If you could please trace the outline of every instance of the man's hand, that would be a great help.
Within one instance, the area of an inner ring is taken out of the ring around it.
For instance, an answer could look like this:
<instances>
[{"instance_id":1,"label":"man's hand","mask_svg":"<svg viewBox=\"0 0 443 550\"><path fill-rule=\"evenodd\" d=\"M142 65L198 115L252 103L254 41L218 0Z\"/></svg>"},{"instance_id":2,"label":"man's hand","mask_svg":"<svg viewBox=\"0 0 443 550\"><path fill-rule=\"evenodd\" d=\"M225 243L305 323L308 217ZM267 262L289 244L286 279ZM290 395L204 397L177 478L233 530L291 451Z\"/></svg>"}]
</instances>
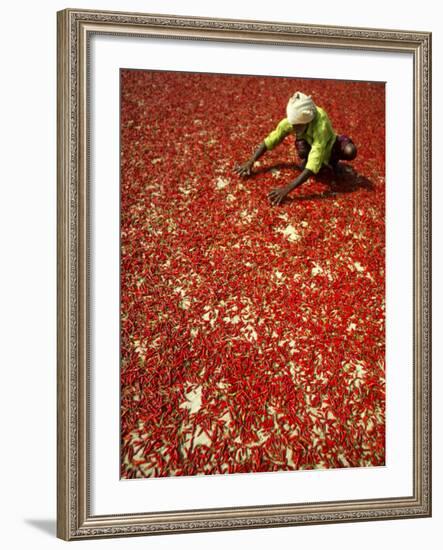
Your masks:
<instances>
[{"instance_id":1,"label":"man's hand","mask_svg":"<svg viewBox=\"0 0 443 550\"><path fill-rule=\"evenodd\" d=\"M291 190L286 187L280 187L282 188L277 188L270 191L268 195L269 201L270 201L272 205L280 205L282 201L283 201L289 192Z\"/></svg>"},{"instance_id":2,"label":"man's hand","mask_svg":"<svg viewBox=\"0 0 443 550\"><path fill-rule=\"evenodd\" d=\"M311 170L305 168L301 174L293 181L291 183L284 187L274 189L269 192L268 197L272 205L280 205L287 195L293 190L298 187L306 181L312 174Z\"/></svg>"},{"instance_id":3,"label":"man's hand","mask_svg":"<svg viewBox=\"0 0 443 550\"><path fill-rule=\"evenodd\" d=\"M233 170L242 177L246 177L251 175L253 165L267 150L266 144L263 141L258 147L251 158L246 162L244 164L238 165Z\"/></svg>"},{"instance_id":4,"label":"man's hand","mask_svg":"<svg viewBox=\"0 0 443 550\"><path fill-rule=\"evenodd\" d=\"M237 165L234 169L234 171L242 177L246 177L251 175L252 167L254 162L249 160L245 163L241 165Z\"/></svg>"}]
</instances>

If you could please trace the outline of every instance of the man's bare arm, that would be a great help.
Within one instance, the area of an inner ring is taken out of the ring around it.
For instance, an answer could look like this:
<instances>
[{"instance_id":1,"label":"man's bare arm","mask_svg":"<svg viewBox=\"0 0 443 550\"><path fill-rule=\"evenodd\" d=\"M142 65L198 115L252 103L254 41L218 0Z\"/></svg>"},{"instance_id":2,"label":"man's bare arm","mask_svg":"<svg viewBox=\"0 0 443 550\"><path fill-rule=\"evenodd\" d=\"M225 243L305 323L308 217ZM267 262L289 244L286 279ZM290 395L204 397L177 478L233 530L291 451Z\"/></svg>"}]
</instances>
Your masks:
<instances>
[{"instance_id":1,"label":"man's bare arm","mask_svg":"<svg viewBox=\"0 0 443 550\"><path fill-rule=\"evenodd\" d=\"M271 190L268 197L272 205L279 205L290 192L297 187L303 184L313 173L310 169L304 169L297 178L290 183L286 186L279 188Z\"/></svg>"},{"instance_id":2,"label":"man's bare arm","mask_svg":"<svg viewBox=\"0 0 443 550\"><path fill-rule=\"evenodd\" d=\"M267 147L263 141L256 150L250 159L244 164L238 165L233 170L241 176L244 177L251 175L252 168L254 163L267 151Z\"/></svg>"}]
</instances>

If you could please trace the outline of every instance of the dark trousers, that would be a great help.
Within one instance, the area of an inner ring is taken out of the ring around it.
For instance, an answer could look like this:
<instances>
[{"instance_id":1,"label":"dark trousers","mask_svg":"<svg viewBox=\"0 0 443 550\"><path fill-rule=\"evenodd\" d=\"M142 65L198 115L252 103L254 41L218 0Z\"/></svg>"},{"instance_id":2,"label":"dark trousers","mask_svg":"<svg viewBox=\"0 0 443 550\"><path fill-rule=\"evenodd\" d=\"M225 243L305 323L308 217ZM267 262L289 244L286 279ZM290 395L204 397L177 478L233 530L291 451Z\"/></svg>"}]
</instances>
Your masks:
<instances>
[{"instance_id":1,"label":"dark trousers","mask_svg":"<svg viewBox=\"0 0 443 550\"><path fill-rule=\"evenodd\" d=\"M353 144L353 143L350 137L346 135L337 136L332 149L331 154L330 160L329 162L331 166L336 166L339 161L346 159L344 152L344 148L348 143ZM303 139L296 139L295 142L296 149L299 157L303 162L304 165L308 158L311 147L307 141Z\"/></svg>"}]
</instances>

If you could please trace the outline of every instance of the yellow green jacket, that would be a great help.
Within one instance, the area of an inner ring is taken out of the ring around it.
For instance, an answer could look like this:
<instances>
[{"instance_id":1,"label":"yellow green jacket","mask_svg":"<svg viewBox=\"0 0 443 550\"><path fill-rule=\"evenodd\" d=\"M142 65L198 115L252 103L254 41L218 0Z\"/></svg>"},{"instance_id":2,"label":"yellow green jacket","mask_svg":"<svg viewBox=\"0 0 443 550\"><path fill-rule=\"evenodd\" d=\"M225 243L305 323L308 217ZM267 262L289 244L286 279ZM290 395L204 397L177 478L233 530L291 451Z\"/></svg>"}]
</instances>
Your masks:
<instances>
[{"instance_id":1,"label":"yellow green jacket","mask_svg":"<svg viewBox=\"0 0 443 550\"><path fill-rule=\"evenodd\" d=\"M307 126L304 132L296 136L299 139L304 139L312 146L308 156L306 167L316 175L324 164L328 164L330 159L332 148L336 138L336 134L333 129L328 116L322 108L318 107L315 117ZM284 117L277 126L264 140L267 150L271 150L279 144L288 134L295 134L295 127Z\"/></svg>"}]
</instances>

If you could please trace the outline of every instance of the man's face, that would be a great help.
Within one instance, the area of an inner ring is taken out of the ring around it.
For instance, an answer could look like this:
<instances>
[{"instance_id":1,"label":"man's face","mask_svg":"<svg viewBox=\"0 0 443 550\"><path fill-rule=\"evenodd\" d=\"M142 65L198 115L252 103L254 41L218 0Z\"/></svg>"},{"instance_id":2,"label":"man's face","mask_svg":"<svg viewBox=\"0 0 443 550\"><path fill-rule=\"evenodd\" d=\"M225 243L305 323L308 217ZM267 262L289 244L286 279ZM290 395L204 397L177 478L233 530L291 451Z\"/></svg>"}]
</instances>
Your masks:
<instances>
[{"instance_id":1,"label":"man's face","mask_svg":"<svg viewBox=\"0 0 443 550\"><path fill-rule=\"evenodd\" d=\"M302 134L305 130L307 126L307 124L298 124L294 125L295 132L297 135Z\"/></svg>"}]
</instances>

